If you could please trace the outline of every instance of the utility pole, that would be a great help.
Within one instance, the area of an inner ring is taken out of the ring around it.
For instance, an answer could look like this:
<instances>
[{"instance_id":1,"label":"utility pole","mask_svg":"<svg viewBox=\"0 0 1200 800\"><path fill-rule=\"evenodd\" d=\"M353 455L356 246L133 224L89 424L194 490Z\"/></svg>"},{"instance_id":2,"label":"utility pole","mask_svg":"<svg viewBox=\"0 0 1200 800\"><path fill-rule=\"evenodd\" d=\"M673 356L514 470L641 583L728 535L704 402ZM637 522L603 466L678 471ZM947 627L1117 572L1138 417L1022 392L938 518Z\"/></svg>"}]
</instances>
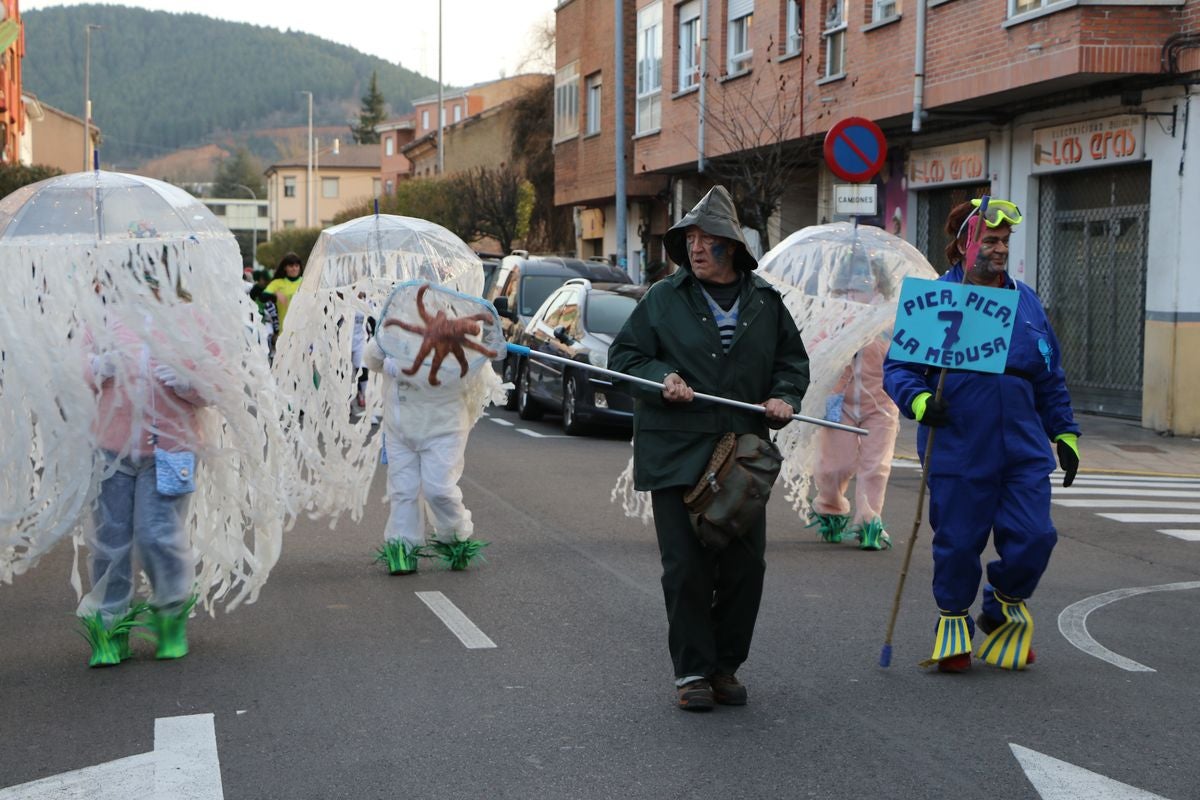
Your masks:
<instances>
[{"instance_id":1,"label":"utility pole","mask_svg":"<svg viewBox=\"0 0 1200 800\"><path fill-rule=\"evenodd\" d=\"M438 101L437 122L438 126L437 147L437 172L439 177L444 176L444 121L442 59L442 0L438 0Z\"/></svg>"},{"instance_id":2,"label":"utility pole","mask_svg":"<svg viewBox=\"0 0 1200 800\"><path fill-rule=\"evenodd\" d=\"M93 168L91 153L90 130L91 111L90 90L90 42L92 31L101 29L101 25L88 23L85 27L85 57L84 80L84 108L83 171L87 171Z\"/></svg>"},{"instance_id":3,"label":"utility pole","mask_svg":"<svg viewBox=\"0 0 1200 800\"><path fill-rule=\"evenodd\" d=\"M304 222L306 228L312 228L312 91L301 91L300 95L308 95L308 168L305 175L304 196Z\"/></svg>"},{"instance_id":4,"label":"utility pole","mask_svg":"<svg viewBox=\"0 0 1200 800\"><path fill-rule=\"evenodd\" d=\"M617 267L628 272L627 239L626 179L625 166L625 101L623 0L615 0L614 72L615 84L613 95L615 107L614 113L615 155L615 187L616 243Z\"/></svg>"}]
</instances>

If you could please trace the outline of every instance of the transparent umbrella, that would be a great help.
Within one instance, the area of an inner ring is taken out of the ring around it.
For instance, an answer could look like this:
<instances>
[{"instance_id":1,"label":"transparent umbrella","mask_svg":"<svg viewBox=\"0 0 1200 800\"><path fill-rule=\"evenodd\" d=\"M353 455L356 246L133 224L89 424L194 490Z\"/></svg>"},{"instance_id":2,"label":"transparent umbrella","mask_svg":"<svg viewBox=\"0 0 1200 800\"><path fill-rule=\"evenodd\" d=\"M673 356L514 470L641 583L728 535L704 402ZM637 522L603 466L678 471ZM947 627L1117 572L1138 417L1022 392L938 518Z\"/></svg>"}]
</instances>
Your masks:
<instances>
[{"instance_id":1,"label":"transparent umbrella","mask_svg":"<svg viewBox=\"0 0 1200 800\"><path fill-rule=\"evenodd\" d=\"M457 236L440 225L419 218L375 214L351 220L322 231L307 262L301 286L289 305L285 328L279 338L273 368L293 407L303 414L304 424L295 433L296 454L302 478L297 501L311 513L335 516L347 510L357 519L365 503L379 448L379 436L372 436L372 423L382 411L381 393L377 384L368 389L365 409L354 406L365 338L363 323L369 319L383 327L385 309L390 318L398 313L422 323L415 294L428 284L423 304L428 315L442 310L452 318L495 311L481 299L483 273L481 259ZM471 406L476 420L500 383L487 363L473 363L471 375L481 377L472 384ZM458 364L450 358L444 373L456 372ZM388 337L396 338L402 328L388 327Z\"/></svg>"},{"instance_id":2,"label":"transparent umbrella","mask_svg":"<svg viewBox=\"0 0 1200 800\"><path fill-rule=\"evenodd\" d=\"M843 402L858 408L887 406L894 418L894 407L865 364L880 361L890 339L901 283L906 276L937 278L937 273L913 245L879 228L845 223L810 226L790 235L760 260L758 273L778 287L801 332L810 358L810 382L801 413L830 418L839 413ZM793 424L781 431L777 441L786 458L781 474L795 508L800 512L807 508L807 495L818 447L813 446L814 437L830 435ZM875 430L863 445L879 450L889 463L895 427ZM852 366L857 354L861 360L857 369Z\"/></svg>"},{"instance_id":3,"label":"transparent umbrella","mask_svg":"<svg viewBox=\"0 0 1200 800\"><path fill-rule=\"evenodd\" d=\"M62 536L82 531L105 468L99 447L130 455L153 428L155 390L145 366L152 363L172 370L207 399L197 414L201 431L197 488L186 522L200 559L198 579L204 604L227 595L232 602L253 598L277 558L282 525L288 514L272 484L283 468L283 426L264 344L255 339L252 322L257 310L244 291L236 239L202 203L176 186L139 176L97 171L56 177L19 189L0 201L0 270L6 286L0 297L0 473L0 580L25 571ZM109 411L83 368L93 354L111 355L114 366L109 388L121 397ZM80 588L77 567L72 582Z\"/></svg>"}]
</instances>

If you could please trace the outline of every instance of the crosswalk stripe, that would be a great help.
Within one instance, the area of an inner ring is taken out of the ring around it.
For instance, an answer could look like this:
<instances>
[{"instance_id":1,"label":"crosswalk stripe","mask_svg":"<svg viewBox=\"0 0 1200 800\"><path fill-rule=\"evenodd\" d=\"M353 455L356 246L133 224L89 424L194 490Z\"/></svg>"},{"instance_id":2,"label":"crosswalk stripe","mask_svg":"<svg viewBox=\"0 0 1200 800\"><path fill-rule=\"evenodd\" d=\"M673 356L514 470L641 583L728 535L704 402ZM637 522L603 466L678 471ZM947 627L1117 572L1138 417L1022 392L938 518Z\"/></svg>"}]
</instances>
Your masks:
<instances>
[{"instance_id":1,"label":"crosswalk stripe","mask_svg":"<svg viewBox=\"0 0 1200 800\"><path fill-rule=\"evenodd\" d=\"M1104 518L1123 523L1169 523L1200 524L1200 514L1170 514L1144 513L1114 514L1104 513L1098 515Z\"/></svg>"},{"instance_id":2,"label":"crosswalk stripe","mask_svg":"<svg viewBox=\"0 0 1200 800\"><path fill-rule=\"evenodd\" d=\"M1087 488L1107 490L1118 489L1131 489L1135 490L1158 489L1178 491L1183 490L1200 490L1200 483L1153 482L1147 481L1106 481L1100 482L1077 479L1070 488ZM1059 479L1056 484L1062 484Z\"/></svg>"},{"instance_id":3,"label":"crosswalk stripe","mask_svg":"<svg viewBox=\"0 0 1200 800\"><path fill-rule=\"evenodd\" d=\"M1200 541L1200 530L1172 529L1160 529L1156 532L1186 541Z\"/></svg>"},{"instance_id":4,"label":"crosswalk stripe","mask_svg":"<svg viewBox=\"0 0 1200 800\"><path fill-rule=\"evenodd\" d=\"M1177 501L1167 500L1145 500L1123 499L1110 500L1088 499L1054 499L1052 503L1064 507L1087 508L1114 508L1167 509L1200 510L1200 502Z\"/></svg>"},{"instance_id":5,"label":"crosswalk stripe","mask_svg":"<svg viewBox=\"0 0 1200 800\"><path fill-rule=\"evenodd\" d=\"M1051 494L1055 497L1066 495L1094 495L1140 497L1156 497L1190 499L1200 500L1200 491L1184 491L1141 489L1133 489L1120 491L1104 488L1078 488L1073 486L1069 488L1054 487Z\"/></svg>"},{"instance_id":6,"label":"crosswalk stripe","mask_svg":"<svg viewBox=\"0 0 1200 800\"><path fill-rule=\"evenodd\" d=\"M415 593L461 642L467 649L495 648L496 644L473 623L452 601L439 591L424 591Z\"/></svg>"},{"instance_id":7,"label":"crosswalk stripe","mask_svg":"<svg viewBox=\"0 0 1200 800\"><path fill-rule=\"evenodd\" d=\"M1082 474L1078 476L1077 482L1088 482L1101 483L1108 482L1125 483L1129 482L1133 483L1144 482L1200 485L1200 479L1183 477L1135 476L1137 475L1104 475ZM1059 470L1056 474L1062 474Z\"/></svg>"}]
</instances>

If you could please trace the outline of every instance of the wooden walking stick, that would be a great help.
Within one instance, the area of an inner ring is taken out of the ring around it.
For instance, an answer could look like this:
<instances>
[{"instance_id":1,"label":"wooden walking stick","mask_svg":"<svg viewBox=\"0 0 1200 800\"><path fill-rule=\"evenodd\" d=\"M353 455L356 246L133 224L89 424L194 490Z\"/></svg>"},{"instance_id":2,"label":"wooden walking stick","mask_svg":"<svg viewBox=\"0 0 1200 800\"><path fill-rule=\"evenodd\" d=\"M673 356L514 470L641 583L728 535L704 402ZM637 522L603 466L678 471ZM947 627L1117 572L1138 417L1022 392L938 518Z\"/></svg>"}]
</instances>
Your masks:
<instances>
[{"instance_id":1,"label":"wooden walking stick","mask_svg":"<svg viewBox=\"0 0 1200 800\"><path fill-rule=\"evenodd\" d=\"M890 615L886 636L879 662L881 667L889 667L891 662L893 633L913 549L922 520L925 493L933 448L935 428L930 427L925 450L915 516L912 530L906 549ZM934 399L941 401L947 369L942 368L939 378Z\"/></svg>"}]
</instances>

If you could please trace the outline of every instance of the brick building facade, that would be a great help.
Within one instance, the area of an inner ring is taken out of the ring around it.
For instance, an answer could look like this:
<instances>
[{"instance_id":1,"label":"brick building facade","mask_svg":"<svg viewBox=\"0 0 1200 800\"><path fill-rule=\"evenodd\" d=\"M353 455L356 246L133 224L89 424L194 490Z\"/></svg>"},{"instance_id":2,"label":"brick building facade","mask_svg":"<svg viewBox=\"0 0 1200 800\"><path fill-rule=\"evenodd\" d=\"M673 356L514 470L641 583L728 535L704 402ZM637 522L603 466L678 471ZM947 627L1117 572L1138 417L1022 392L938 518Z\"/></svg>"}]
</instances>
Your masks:
<instances>
[{"instance_id":1,"label":"brick building facade","mask_svg":"<svg viewBox=\"0 0 1200 800\"><path fill-rule=\"evenodd\" d=\"M1017 201L1027 220L1014 232L1011 271L1042 294L1060 337L1073 393L1079 408L1140 419L1147 428L1200 433L1200 277L1183 263L1200 248L1200 231L1184 222L1200 210L1199 125L1187 125L1200 72L1200 0L929 0L925 9L923 97L915 80L918 0L627 0L625 21L630 219L648 201L650 218L678 219L712 182L727 154L772 147L788 155L788 185L765 227L771 244L804 225L831 221L834 180L819 155L824 134L840 119L858 115L876 121L888 135L889 157L878 178L880 213L864 221L894 230L917 245L937 268L944 268L942 222L954 203L985 192ZM559 85L577 81L579 131L565 130L556 145L556 197L585 214L612 204L612 132L585 159L587 76L611 70L614 4L611 0L566 0L557 8ZM631 222L627 252L640 250ZM581 236L579 253L592 255Z\"/></svg>"}]
</instances>

